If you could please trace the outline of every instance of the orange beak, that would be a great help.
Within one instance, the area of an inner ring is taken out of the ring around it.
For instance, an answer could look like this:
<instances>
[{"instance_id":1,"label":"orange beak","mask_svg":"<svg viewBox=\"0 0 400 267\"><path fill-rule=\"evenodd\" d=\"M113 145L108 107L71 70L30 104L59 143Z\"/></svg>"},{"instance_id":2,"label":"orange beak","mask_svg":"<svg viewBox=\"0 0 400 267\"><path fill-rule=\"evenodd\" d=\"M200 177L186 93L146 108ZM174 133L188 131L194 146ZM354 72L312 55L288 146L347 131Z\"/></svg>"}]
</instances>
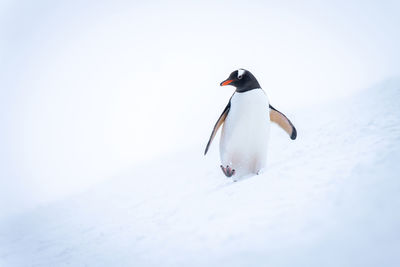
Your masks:
<instances>
[{"instance_id":1,"label":"orange beak","mask_svg":"<svg viewBox=\"0 0 400 267\"><path fill-rule=\"evenodd\" d=\"M224 86L229 85L232 81L233 83L233 80L227 80L223 82L219 85Z\"/></svg>"}]
</instances>

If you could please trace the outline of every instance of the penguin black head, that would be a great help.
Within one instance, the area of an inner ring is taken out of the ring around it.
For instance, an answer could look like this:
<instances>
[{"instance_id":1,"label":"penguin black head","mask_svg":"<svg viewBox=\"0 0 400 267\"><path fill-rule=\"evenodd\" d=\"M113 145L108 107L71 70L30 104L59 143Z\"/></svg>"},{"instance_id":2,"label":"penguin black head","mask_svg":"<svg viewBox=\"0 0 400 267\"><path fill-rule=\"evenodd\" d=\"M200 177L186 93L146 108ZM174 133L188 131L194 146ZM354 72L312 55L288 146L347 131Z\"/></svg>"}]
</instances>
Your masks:
<instances>
[{"instance_id":1,"label":"penguin black head","mask_svg":"<svg viewBox=\"0 0 400 267\"><path fill-rule=\"evenodd\" d=\"M240 69L231 73L229 77L225 81L221 82L220 86L231 85L235 87L236 87L236 92L245 92L254 89L261 88L257 80L252 73L244 69Z\"/></svg>"}]
</instances>

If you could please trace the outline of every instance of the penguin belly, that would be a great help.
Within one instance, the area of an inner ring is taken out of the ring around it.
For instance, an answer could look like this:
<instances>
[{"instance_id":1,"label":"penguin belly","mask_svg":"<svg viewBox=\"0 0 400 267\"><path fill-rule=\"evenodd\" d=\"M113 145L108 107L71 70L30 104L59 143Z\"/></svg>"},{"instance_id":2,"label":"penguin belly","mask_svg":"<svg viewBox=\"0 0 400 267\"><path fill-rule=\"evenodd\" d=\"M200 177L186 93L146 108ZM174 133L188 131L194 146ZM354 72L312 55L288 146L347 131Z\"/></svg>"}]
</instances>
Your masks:
<instances>
[{"instance_id":1,"label":"penguin belly","mask_svg":"<svg viewBox=\"0 0 400 267\"><path fill-rule=\"evenodd\" d=\"M260 88L241 93L235 93L231 99L231 106L223 127L221 134L220 147L220 156L222 165L226 167L227 165L235 169L235 177L242 177L251 174L258 174L266 165L268 141L269 139L270 123L269 104L268 99L264 91Z\"/></svg>"}]
</instances>

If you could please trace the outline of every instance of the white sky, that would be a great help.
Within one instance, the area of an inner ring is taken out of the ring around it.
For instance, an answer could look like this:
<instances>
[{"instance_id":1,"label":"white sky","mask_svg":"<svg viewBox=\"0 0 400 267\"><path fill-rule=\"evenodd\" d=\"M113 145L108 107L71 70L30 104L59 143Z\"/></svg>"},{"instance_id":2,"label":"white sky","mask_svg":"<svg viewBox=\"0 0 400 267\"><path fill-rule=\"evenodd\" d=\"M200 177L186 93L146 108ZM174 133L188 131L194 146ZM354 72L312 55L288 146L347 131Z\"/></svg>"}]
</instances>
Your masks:
<instances>
[{"instance_id":1,"label":"white sky","mask_svg":"<svg viewBox=\"0 0 400 267\"><path fill-rule=\"evenodd\" d=\"M273 105L285 111L346 95L400 73L400 5L398 1L182 1L148 1L144 3L131 1L63 1L2 1L0 6L0 121L2 128L0 135L0 216L75 192L141 162L165 153L172 153L189 145L197 145L201 154L213 125L232 93L232 88L219 88L219 83L238 67L252 71L268 94Z\"/></svg>"}]
</instances>

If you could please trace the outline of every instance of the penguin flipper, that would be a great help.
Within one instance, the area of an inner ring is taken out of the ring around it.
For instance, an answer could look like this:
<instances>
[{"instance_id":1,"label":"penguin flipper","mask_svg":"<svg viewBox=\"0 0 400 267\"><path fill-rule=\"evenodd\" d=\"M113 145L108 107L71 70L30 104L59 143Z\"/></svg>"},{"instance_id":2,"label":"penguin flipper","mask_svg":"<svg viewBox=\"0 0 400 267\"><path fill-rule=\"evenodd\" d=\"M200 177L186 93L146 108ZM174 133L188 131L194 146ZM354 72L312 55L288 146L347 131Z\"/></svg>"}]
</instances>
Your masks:
<instances>
[{"instance_id":1,"label":"penguin flipper","mask_svg":"<svg viewBox=\"0 0 400 267\"><path fill-rule=\"evenodd\" d=\"M289 119L282 113L273 107L274 106L269 105L270 113L270 120L275 123L279 125L281 128L287 132L292 140L295 140L297 136L297 131L296 129Z\"/></svg>"},{"instance_id":2,"label":"penguin flipper","mask_svg":"<svg viewBox=\"0 0 400 267\"><path fill-rule=\"evenodd\" d=\"M227 116L230 109L231 104L230 100L229 102L220 116L215 125L212 132L208 142L205 150L204 155L206 155L211 144L217 132L220 127L224 122Z\"/></svg>"}]
</instances>

